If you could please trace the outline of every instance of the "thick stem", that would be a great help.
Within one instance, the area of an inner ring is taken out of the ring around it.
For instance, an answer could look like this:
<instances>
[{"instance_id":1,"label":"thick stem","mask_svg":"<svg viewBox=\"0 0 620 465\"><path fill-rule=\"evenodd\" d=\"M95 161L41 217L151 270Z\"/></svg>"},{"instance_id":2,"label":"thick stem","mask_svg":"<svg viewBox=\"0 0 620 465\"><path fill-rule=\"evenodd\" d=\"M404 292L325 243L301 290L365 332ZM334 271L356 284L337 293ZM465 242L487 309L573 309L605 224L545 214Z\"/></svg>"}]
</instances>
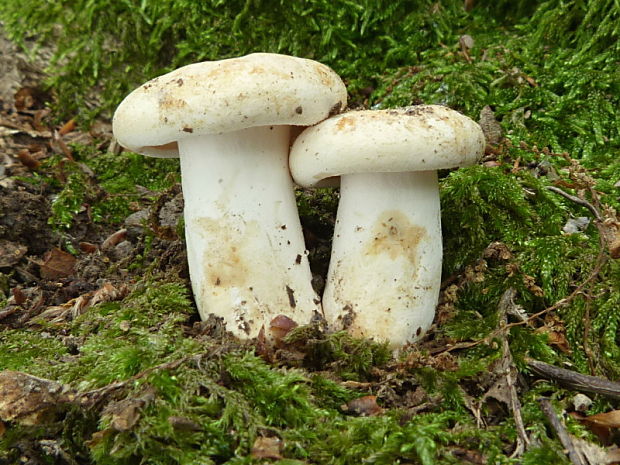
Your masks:
<instances>
[{"instance_id":1,"label":"thick stem","mask_svg":"<svg viewBox=\"0 0 620 465\"><path fill-rule=\"evenodd\" d=\"M329 325L335 329L347 329L351 334L389 342L394 348L418 339L431 325L438 299L441 277L442 249L438 184L435 171L409 173L380 173L344 175L341 180L341 194L334 235L330 265L323 301L323 309Z\"/></svg>"},{"instance_id":2,"label":"thick stem","mask_svg":"<svg viewBox=\"0 0 620 465\"><path fill-rule=\"evenodd\" d=\"M289 128L285 125L253 128L224 134L193 137L179 141L183 190L185 202L184 215L189 267L194 296L203 321L211 313L224 318L228 329L240 337L255 337L263 326L268 330L270 321L279 314L284 314L300 324L308 323L320 309L320 303L311 286L311 275L295 201L294 191L288 168Z\"/></svg>"}]
</instances>

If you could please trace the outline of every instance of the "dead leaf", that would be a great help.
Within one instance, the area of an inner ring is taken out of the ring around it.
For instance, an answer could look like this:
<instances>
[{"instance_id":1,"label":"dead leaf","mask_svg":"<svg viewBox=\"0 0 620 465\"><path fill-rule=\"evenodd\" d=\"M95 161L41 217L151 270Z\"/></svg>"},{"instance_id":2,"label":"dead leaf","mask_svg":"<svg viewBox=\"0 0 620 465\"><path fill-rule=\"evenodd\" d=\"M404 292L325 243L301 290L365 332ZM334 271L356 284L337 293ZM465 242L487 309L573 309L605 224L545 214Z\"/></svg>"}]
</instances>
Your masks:
<instances>
[{"instance_id":1,"label":"dead leaf","mask_svg":"<svg viewBox=\"0 0 620 465\"><path fill-rule=\"evenodd\" d=\"M474 39L469 35L465 34L459 37L459 43L461 50L461 52L467 61L471 64L472 60L468 52L473 48L474 44Z\"/></svg>"},{"instance_id":2,"label":"dead leaf","mask_svg":"<svg viewBox=\"0 0 620 465\"><path fill-rule=\"evenodd\" d=\"M251 450L251 457L257 459L271 459L278 460L283 458L281 454L282 446L282 440L277 437L267 437L259 436L255 440Z\"/></svg>"},{"instance_id":3,"label":"dead leaf","mask_svg":"<svg viewBox=\"0 0 620 465\"><path fill-rule=\"evenodd\" d=\"M59 135L62 136L74 130L76 126L76 123L74 119L71 119L65 123L58 132Z\"/></svg>"},{"instance_id":4,"label":"dead leaf","mask_svg":"<svg viewBox=\"0 0 620 465\"><path fill-rule=\"evenodd\" d=\"M620 258L620 232L616 234L616 238L611 241L610 242L609 248L610 252L610 256L614 259L616 259Z\"/></svg>"},{"instance_id":5,"label":"dead leaf","mask_svg":"<svg viewBox=\"0 0 620 465\"><path fill-rule=\"evenodd\" d=\"M50 144L51 148L53 149L55 153L62 154L70 161L75 161L73 156L72 151L63 140L57 131L54 131L52 141Z\"/></svg>"},{"instance_id":6,"label":"dead leaf","mask_svg":"<svg viewBox=\"0 0 620 465\"><path fill-rule=\"evenodd\" d=\"M615 410L609 412L597 414L589 416L585 416L576 412L571 412L571 416L588 427L597 437L602 444L610 444L613 432L612 429L620 426L620 410Z\"/></svg>"},{"instance_id":7,"label":"dead leaf","mask_svg":"<svg viewBox=\"0 0 620 465\"><path fill-rule=\"evenodd\" d=\"M136 424L140 417L142 409L155 398L155 393L153 388L147 388L140 397L135 397L127 398L117 402L113 402L107 405L103 412L103 416L111 416L110 427L113 429L121 432L130 430Z\"/></svg>"},{"instance_id":8,"label":"dead leaf","mask_svg":"<svg viewBox=\"0 0 620 465\"><path fill-rule=\"evenodd\" d=\"M611 411L597 414L585 417L581 419L581 421L589 424L611 428L616 428L620 427L620 410L613 410Z\"/></svg>"},{"instance_id":9,"label":"dead leaf","mask_svg":"<svg viewBox=\"0 0 620 465\"><path fill-rule=\"evenodd\" d=\"M620 455L617 448L611 448L607 449L596 444L577 437L572 435L571 434L571 439L576 449L587 461L589 465L610 465L619 461L620 459Z\"/></svg>"},{"instance_id":10,"label":"dead leaf","mask_svg":"<svg viewBox=\"0 0 620 465\"><path fill-rule=\"evenodd\" d=\"M13 421L25 425L35 425L43 423L51 419L60 406L72 401L73 395L68 387L54 381L37 377L18 371L5 370L0 373L0 421Z\"/></svg>"},{"instance_id":11,"label":"dead leaf","mask_svg":"<svg viewBox=\"0 0 620 465\"><path fill-rule=\"evenodd\" d=\"M19 306L23 305L27 300L27 296L25 294L19 286L18 286L12 289L12 291L13 299L15 304Z\"/></svg>"},{"instance_id":12,"label":"dead leaf","mask_svg":"<svg viewBox=\"0 0 620 465\"><path fill-rule=\"evenodd\" d=\"M80 242L78 245L79 247L82 252L90 254L96 252L99 248L94 244L87 242Z\"/></svg>"},{"instance_id":13,"label":"dead leaf","mask_svg":"<svg viewBox=\"0 0 620 465\"><path fill-rule=\"evenodd\" d=\"M128 294L129 290L127 286L122 285L117 288L110 283L106 282L100 289L86 293L63 304L49 307L35 317L29 320L27 324L32 325L40 324L42 320L52 324L61 324L84 313L87 309L94 305L101 303L109 302L122 299Z\"/></svg>"},{"instance_id":14,"label":"dead leaf","mask_svg":"<svg viewBox=\"0 0 620 465\"><path fill-rule=\"evenodd\" d=\"M26 167L30 170L35 170L39 168L41 163L32 155L28 149L21 149L17 154L19 161Z\"/></svg>"},{"instance_id":15,"label":"dead leaf","mask_svg":"<svg viewBox=\"0 0 620 465\"><path fill-rule=\"evenodd\" d=\"M43 256L44 262L40 264L41 276L42 278L51 280L68 277L73 273L76 259L73 255L56 248L55 248L48 252Z\"/></svg>"},{"instance_id":16,"label":"dead leaf","mask_svg":"<svg viewBox=\"0 0 620 465\"><path fill-rule=\"evenodd\" d=\"M197 423L185 417L177 416L168 416L168 421L175 430L186 431L201 431L203 428Z\"/></svg>"},{"instance_id":17,"label":"dead leaf","mask_svg":"<svg viewBox=\"0 0 620 465\"><path fill-rule=\"evenodd\" d=\"M115 431L111 428L106 428L96 432L92 434L90 440L85 441L86 446L92 449L100 443L108 436Z\"/></svg>"},{"instance_id":18,"label":"dead leaf","mask_svg":"<svg viewBox=\"0 0 620 465\"><path fill-rule=\"evenodd\" d=\"M34 113L33 120L33 124L34 128L38 131L48 131L48 129L43 123L43 119L48 116L51 112L50 108L46 108L38 110Z\"/></svg>"},{"instance_id":19,"label":"dead leaf","mask_svg":"<svg viewBox=\"0 0 620 465\"><path fill-rule=\"evenodd\" d=\"M467 449L462 447L454 446L449 449L453 456L459 459L461 463L470 463L478 465L486 465L487 461L486 457L479 452L474 450Z\"/></svg>"},{"instance_id":20,"label":"dead leaf","mask_svg":"<svg viewBox=\"0 0 620 465\"><path fill-rule=\"evenodd\" d=\"M345 412L355 414L361 416L374 416L379 415L383 413L383 409L376 403L377 396L372 395L368 395L352 400L346 404L341 406L341 410Z\"/></svg>"},{"instance_id":21,"label":"dead leaf","mask_svg":"<svg viewBox=\"0 0 620 465\"><path fill-rule=\"evenodd\" d=\"M131 327L131 323L127 320L124 320L119 323L119 329L124 332L128 332L129 331Z\"/></svg>"},{"instance_id":22,"label":"dead leaf","mask_svg":"<svg viewBox=\"0 0 620 465\"><path fill-rule=\"evenodd\" d=\"M544 297L544 292L542 288L536 284L535 279L535 278L526 274L523 274L523 282L527 289L535 296L540 297Z\"/></svg>"},{"instance_id":23,"label":"dead leaf","mask_svg":"<svg viewBox=\"0 0 620 465\"><path fill-rule=\"evenodd\" d=\"M125 240L128 230L123 228L115 232L106 238L101 245L101 249L104 250L109 249L115 246L121 242Z\"/></svg>"},{"instance_id":24,"label":"dead leaf","mask_svg":"<svg viewBox=\"0 0 620 465\"><path fill-rule=\"evenodd\" d=\"M496 119L493 111L490 106L487 105L480 111L479 124L484 134L487 145L492 147L498 145L503 138L503 130L500 124Z\"/></svg>"},{"instance_id":25,"label":"dead leaf","mask_svg":"<svg viewBox=\"0 0 620 465\"><path fill-rule=\"evenodd\" d=\"M26 246L12 242L6 240L0 239L0 268L6 267L10 267L18 263L28 250Z\"/></svg>"},{"instance_id":26,"label":"dead leaf","mask_svg":"<svg viewBox=\"0 0 620 465\"><path fill-rule=\"evenodd\" d=\"M34 107L39 106L43 103L41 98L43 93L39 90L33 87L23 87L17 91L14 96L14 106L18 111L22 111L30 109Z\"/></svg>"},{"instance_id":27,"label":"dead leaf","mask_svg":"<svg viewBox=\"0 0 620 465\"><path fill-rule=\"evenodd\" d=\"M95 291L90 301L90 306L96 305L100 303L104 303L119 300L123 298L128 294L129 290L126 285L121 285L118 287L113 286L110 282L106 282L101 288Z\"/></svg>"},{"instance_id":28,"label":"dead leaf","mask_svg":"<svg viewBox=\"0 0 620 465\"><path fill-rule=\"evenodd\" d=\"M550 344L558 348L564 353L568 354L573 353L566 335L566 330L563 322L559 319L551 314L545 315L545 324L534 331L537 333L546 335Z\"/></svg>"}]
</instances>

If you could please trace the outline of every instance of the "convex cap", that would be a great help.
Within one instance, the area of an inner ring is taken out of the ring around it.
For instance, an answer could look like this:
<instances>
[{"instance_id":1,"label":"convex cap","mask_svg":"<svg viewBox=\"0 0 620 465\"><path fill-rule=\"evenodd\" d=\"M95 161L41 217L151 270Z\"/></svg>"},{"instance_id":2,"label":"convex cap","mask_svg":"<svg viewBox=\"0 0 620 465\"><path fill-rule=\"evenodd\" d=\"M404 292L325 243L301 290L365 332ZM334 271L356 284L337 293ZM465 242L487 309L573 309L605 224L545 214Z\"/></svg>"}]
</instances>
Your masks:
<instances>
[{"instance_id":1,"label":"convex cap","mask_svg":"<svg viewBox=\"0 0 620 465\"><path fill-rule=\"evenodd\" d=\"M177 140L195 135L224 133L257 126L288 125L308 126L316 123L338 112L346 106L346 89L340 77L329 67L312 60L276 54L258 53L242 57L188 65L156 78L144 84L127 96L116 110L113 120L113 131L119 143L128 149L145 155L161 157L178 157Z\"/></svg>"},{"instance_id":2,"label":"convex cap","mask_svg":"<svg viewBox=\"0 0 620 465\"><path fill-rule=\"evenodd\" d=\"M337 115L303 131L293 144L289 161L292 175L296 182L304 187L334 185L334 177L357 173L426 171L475 164L484 152L485 140L480 126L468 117L446 107L437 105L420 105L390 110L375 110L353 111Z\"/></svg>"}]
</instances>

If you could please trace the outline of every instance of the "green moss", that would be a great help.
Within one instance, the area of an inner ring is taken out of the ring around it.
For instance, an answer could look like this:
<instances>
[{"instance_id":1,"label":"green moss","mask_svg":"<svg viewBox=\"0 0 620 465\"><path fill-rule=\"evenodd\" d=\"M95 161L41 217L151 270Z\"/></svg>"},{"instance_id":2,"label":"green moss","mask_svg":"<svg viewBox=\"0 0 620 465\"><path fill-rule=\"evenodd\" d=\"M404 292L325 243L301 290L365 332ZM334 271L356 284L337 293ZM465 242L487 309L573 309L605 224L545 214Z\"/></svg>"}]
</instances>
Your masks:
<instances>
[{"instance_id":1,"label":"green moss","mask_svg":"<svg viewBox=\"0 0 620 465\"><path fill-rule=\"evenodd\" d=\"M82 388L90 388L103 385L119 379L126 379L149 367L181 356L186 353L199 350L199 346L196 342L184 337L180 326L193 312L188 296L186 288L176 283L159 283L146 281L121 304L117 302L108 303L92 308L73 322L71 332L78 337L85 338L80 347L80 356L72 363L57 367L54 372L66 382L79 381Z\"/></svg>"},{"instance_id":2,"label":"green moss","mask_svg":"<svg viewBox=\"0 0 620 465\"><path fill-rule=\"evenodd\" d=\"M511 328L508 337L515 364L526 373L526 355L552 363L569 362L577 369L616 379L620 374L618 329L620 325L620 264L610 258L594 268L599 251L599 233L593 224L582 233L562 234L562 228L569 217L592 216L587 209L546 189L551 183L580 195L565 158L533 149L534 144L557 153L565 151L589 171L603 206L620 207L615 185L620 175L618 41L620 10L615 0L500 1L464 12L461 1L434 2L342 1L281 2L274 0L119 2L84 0L41 5L41 0L8 0L0 15L15 38L34 33L53 38L59 49L50 82L59 98L54 105L84 120L94 115L83 102L90 89L101 86L102 110L109 112L132 87L158 74L193 61L231 57L255 51L271 51L309 57L329 64L346 79L353 104L381 108L420 103L444 103L476 119L484 105L491 105L509 143L498 149L493 168L478 166L440 174L446 277L456 284L454 314L430 335L436 340L479 341L499 327L498 304L508 287L517 290L515 301L529 315L560 302L589 278L576 297L528 325ZM460 463L453 452L462 449L483 454L489 463L508 463L517 433L509 410L492 417L496 424L477 427L466 403L478 400L484 375L503 354L494 341L453 353L457 362L454 371L429 366L393 370L387 346L354 339L343 333L326 335L312 327L298 328L285 341L305 357L296 368L270 365L253 355L248 346L189 334L195 313L185 284L147 277L127 299L95 306L71 323L44 330L6 330L0 333L0 363L3 369L18 369L70 383L83 390L140 375L102 403L142 400L135 424L124 430L115 429L111 410L68 411L66 421L46 431L14 428L0 438L0 460L17 461L15 443L26 438L59 437L80 463L115 464L252 463L251 450L257 435L283 438L282 465L312 462L333 464ZM74 146L75 158L96 173L94 178L78 165L52 157L28 181L58 190L52 220L57 229L70 232L73 216L88 203L93 220L115 224L130 214L130 202L141 201L136 185L156 192L178 181L178 162L126 154L116 156ZM543 395L565 403L569 393L549 383L536 382L520 394L524 424L536 445L522 456L523 463L568 463L559 442L551 436L536 400ZM325 273L338 194L334 190L299 191L297 198L304 226L315 235L314 268ZM417 415L391 407L378 417L346 416L340 406L363 394L379 394L379 405L397 405L400 394L419 386L443 401ZM546 318L558 324L569 348L558 349L549 336L535 330ZM484 255L489 245L498 242L507 248L507 258ZM343 388L342 380L371 382L369 391ZM533 167L544 163L560 177L538 175ZM465 33L475 42L466 55L458 41ZM71 338L78 339L79 353L68 354ZM612 408L596 398L596 412ZM569 422L571 432L584 433Z\"/></svg>"},{"instance_id":3,"label":"green moss","mask_svg":"<svg viewBox=\"0 0 620 465\"><path fill-rule=\"evenodd\" d=\"M374 342L369 340L353 337L343 331L330 334L321 333L315 326L303 326L295 329L285 337L285 341L289 344L300 349L305 353L304 366L310 369L317 370L329 369L333 371L339 376L345 379L360 380L368 379L373 368L385 365L391 358L391 354L387 344Z\"/></svg>"},{"instance_id":4,"label":"green moss","mask_svg":"<svg viewBox=\"0 0 620 465\"><path fill-rule=\"evenodd\" d=\"M32 374L41 376L45 376L49 366L53 361L61 358L69 354L67 348L56 338L52 334L33 329L34 330L7 330L0 331L0 370L9 370L26 371Z\"/></svg>"},{"instance_id":5,"label":"green moss","mask_svg":"<svg viewBox=\"0 0 620 465\"><path fill-rule=\"evenodd\" d=\"M117 155L107 152L100 152L93 147L83 146L73 146L76 162L56 156L46 159L36 176L26 179L30 183L44 183L60 190L52 202L52 214L49 219L49 223L55 230L68 231L72 226L76 215L85 211L88 204L88 214L94 223L120 224L132 211L131 204L139 201L144 195L140 188L155 192L168 188L180 180L178 160L152 158L126 152Z\"/></svg>"},{"instance_id":6,"label":"green moss","mask_svg":"<svg viewBox=\"0 0 620 465\"><path fill-rule=\"evenodd\" d=\"M492 242L499 241L514 247L538 235L559 234L566 218L566 213L561 203L547 192L541 182L527 175L522 175L521 180L499 168L489 168L475 166L454 172L444 179L441 186L442 224L445 239L444 268L445 272L450 273L481 256L482 250Z\"/></svg>"}]
</instances>

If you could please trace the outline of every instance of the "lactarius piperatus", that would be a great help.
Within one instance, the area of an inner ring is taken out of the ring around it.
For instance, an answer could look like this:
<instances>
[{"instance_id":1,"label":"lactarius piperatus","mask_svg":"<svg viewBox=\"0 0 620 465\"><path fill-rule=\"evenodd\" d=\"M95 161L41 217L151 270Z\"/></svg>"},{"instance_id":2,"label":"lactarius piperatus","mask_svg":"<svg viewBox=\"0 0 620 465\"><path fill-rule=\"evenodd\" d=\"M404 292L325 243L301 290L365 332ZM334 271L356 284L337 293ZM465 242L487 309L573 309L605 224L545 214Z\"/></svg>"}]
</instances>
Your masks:
<instances>
[{"instance_id":1,"label":"lactarius piperatus","mask_svg":"<svg viewBox=\"0 0 620 465\"><path fill-rule=\"evenodd\" d=\"M395 110L357 111L340 114L304 130L293 143L289 162L294 180L302 186L334 185L334 178L340 176L340 196L327 281L323 297L323 311L331 329L347 329L351 334L389 342L393 348L417 340L431 325L438 299L441 279L442 247L437 170L473 164L482 156L485 144L481 128L471 119L446 107L434 105L419 105Z\"/></svg>"},{"instance_id":2,"label":"lactarius piperatus","mask_svg":"<svg viewBox=\"0 0 620 465\"><path fill-rule=\"evenodd\" d=\"M282 55L257 53L238 58L192 64L147 82L127 96L117 109L113 121L113 131L120 144L130 150L147 155L161 157L180 157L188 260L192 287L201 318L205 319L212 313L223 318L229 330L241 337L253 337L277 315L284 314L299 324L308 323L320 310L320 303L311 285L311 277L288 165L291 126L309 126L339 112L346 104L346 90L340 78L330 68L315 61Z\"/></svg>"}]
</instances>

